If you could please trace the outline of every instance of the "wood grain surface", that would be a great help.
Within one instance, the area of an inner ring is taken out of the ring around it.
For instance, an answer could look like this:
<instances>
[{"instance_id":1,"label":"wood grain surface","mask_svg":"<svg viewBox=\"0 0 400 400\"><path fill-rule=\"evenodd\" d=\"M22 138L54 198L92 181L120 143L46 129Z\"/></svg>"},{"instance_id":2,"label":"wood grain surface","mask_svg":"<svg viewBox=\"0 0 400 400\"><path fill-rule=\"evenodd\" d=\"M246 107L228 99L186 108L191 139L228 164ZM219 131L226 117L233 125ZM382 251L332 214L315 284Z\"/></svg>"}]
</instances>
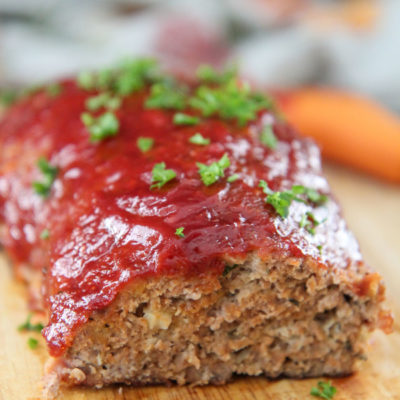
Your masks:
<instances>
[{"instance_id":1,"label":"wood grain surface","mask_svg":"<svg viewBox=\"0 0 400 400\"><path fill-rule=\"evenodd\" d=\"M395 314L395 332L388 336L376 331L370 338L369 360L363 363L359 372L348 378L333 379L333 384L338 388L334 400L391 400L400 399L400 291L400 188L378 182L337 167L327 166L326 171L333 189L343 206L344 212L350 226L358 238L367 261L381 273L386 280L389 302ZM40 398L40 380L47 355L44 342L38 334L17 332L17 326L26 320L27 312L25 290L22 285L14 282L6 258L2 254L0 263L0 400L31 400ZM311 387L316 385L317 379L269 381L263 378L238 378L232 383L224 386L195 388L189 387L150 387L140 388L118 387L96 390L81 388L64 391L58 398L65 400L183 400L189 399L198 400L283 400L316 399L309 395ZM27 345L27 339L32 336L39 340L39 347L35 350L30 350Z\"/></svg>"}]
</instances>

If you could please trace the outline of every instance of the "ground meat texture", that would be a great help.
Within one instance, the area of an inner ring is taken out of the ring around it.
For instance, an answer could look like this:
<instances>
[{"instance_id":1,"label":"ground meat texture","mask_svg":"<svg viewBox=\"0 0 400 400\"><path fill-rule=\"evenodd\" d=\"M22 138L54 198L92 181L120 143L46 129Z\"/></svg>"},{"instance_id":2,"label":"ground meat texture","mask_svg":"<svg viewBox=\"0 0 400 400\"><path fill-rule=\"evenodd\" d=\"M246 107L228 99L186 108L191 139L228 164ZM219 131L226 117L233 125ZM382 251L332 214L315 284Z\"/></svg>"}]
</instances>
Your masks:
<instances>
[{"instance_id":1,"label":"ground meat texture","mask_svg":"<svg viewBox=\"0 0 400 400\"><path fill-rule=\"evenodd\" d=\"M56 362L52 367L52 371L68 383L80 370L79 383L99 387L111 383L142 384L174 382L180 384L222 384L231 379L233 374L262 375L273 378L281 376L294 377L337 376L349 374L355 370L358 361L365 358L364 347L365 333L377 325L382 293L378 291L363 297L356 296L347 282L339 276L321 268L310 259L270 259L262 261L257 255L251 254L246 260L231 270L226 276L212 277L205 276L200 279L162 278L138 281L122 291L108 308L94 313L87 324L81 328L60 364ZM366 272L363 266L358 272L361 276Z\"/></svg>"},{"instance_id":2,"label":"ground meat texture","mask_svg":"<svg viewBox=\"0 0 400 400\"><path fill-rule=\"evenodd\" d=\"M0 193L1 241L14 264L16 275L31 284L32 297L48 314L48 322L43 333L54 361L46 366L49 394L60 384L82 384L99 387L114 383L143 384L168 382L201 384L226 382L234 374L299 377L348 374L355 369L356 361L363 358L364 332L384 324L390 329L390 317L380 309L385 290L380 277L365 265L355 239L346 226L340 210L321 171L319 149L310 139L300 138L267 101L243 121L225 114L205 115L191 106L190 98L186 98L182 124L177 122L175 109L150 107L148 101L155 89L151 81L122 97L120 106L99 130L107 136L95 141L84 113L88 111L88 101L103 92L98 88L83 90L73 79L60 83L60 94L55 96L42 89L18 102L6 112L0 124ZM155 166L174 171L167 181L155 187ZM200 172L214 163L214 178L208 181ZM138 138L151 138L153 146L145 151L138 144ZM196 85L189 84L183 92L187 97L196 94ZM256 95L241 94L241 101L259 101ZM194 143L192 137L200 132L206 143ZM107 111L92 111L92 118L99 118ZM109 91L100 99L109 101ZM282 198L289 202L282 208ZM271 145L271 134L277 141Z\"/></svg>"}]
</instances>

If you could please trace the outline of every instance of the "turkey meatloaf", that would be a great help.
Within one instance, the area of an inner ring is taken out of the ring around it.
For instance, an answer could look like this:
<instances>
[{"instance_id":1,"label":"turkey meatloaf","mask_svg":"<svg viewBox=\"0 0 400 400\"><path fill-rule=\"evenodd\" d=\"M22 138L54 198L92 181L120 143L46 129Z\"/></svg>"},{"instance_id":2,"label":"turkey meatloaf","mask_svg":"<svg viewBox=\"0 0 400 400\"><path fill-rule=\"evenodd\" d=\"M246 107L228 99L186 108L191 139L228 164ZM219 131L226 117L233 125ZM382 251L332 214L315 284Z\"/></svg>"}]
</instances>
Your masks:
<instances>
[{"instance_id":1,"label":"turkey meatloaf","mask_svg":"<svg viewBox=\"0 0 400 400\"><path fill-rule=\"evenodd\" d=\"M23 96L7 110L0 124L0 181L2 242L11 259L17 276L27 281L32 292L39 296L49 321L43 331L52 360L47 369L48 386L81 384L99 387L114 383L139 384L162 383L195 384L224 383L235 374L300 377L349 374L356 369L356 361L364 358L365 333L378 327L390 329L390 316L380 308L385 292L379 275L365 266L356 241L348 229L321 169L318 147L309 139L300 137L285 121L268 98L253 91L230 71L220 74L208 67L200 68L198 82L183 82L162 73L154 61L143 59L125 62L113 69L81 75Z\"/></svg>"}]
</instances>

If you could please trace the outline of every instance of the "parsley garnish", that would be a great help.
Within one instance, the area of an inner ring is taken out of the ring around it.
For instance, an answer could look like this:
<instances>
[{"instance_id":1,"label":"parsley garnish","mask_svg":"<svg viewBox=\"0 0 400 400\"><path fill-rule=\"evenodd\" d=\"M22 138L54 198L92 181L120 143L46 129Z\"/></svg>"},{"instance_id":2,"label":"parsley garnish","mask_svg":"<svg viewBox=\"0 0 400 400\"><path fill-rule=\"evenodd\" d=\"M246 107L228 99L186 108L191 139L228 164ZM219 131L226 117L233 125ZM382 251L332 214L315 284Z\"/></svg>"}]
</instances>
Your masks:
<instances>
[{"instance_id":1,"label":"parsley garnish","mask_svg":"<svg viewBox=\"0 0 400 400\"><path fill-rule=\"evenodd\" d=\"M121 99L118 97L112 97L110 93L106 92L105 92L89 98L86 101L86 108L91 111L95 111L103 107L110 110L115 110L119 108L121 104Z\"/></svg>"},{"instance_id":2,"label":"parsley garnish","mask_svg":"<svg viewBox=\"0 0 400 400\"><path fill-rule=\"evenodd\" d=\"M259 185L267 196L265 201L273 206L275 210L282 218L286 218L288 216L289 208L292 202L296 201L305 203L307 201L298 196L304 194L307 200L319 205L320 205L327 201L327 196L319 193L313 189L307 188L301 185L294 185L290 190L284 191L279 191L275 192L270 189L265 181L260 180Z\"/></svg>"},{"instance_id":3,"label":"parsley garnish","mask_svg":"<svg viewBox=\"0 0 400 400\"><path fill-rule=\"evenodd\" d=\"M313 387L310 392L311 395L322 398L328 400L332 399L337 391L337 389L333 386L332 386L331 382L327 382L319 381L317 385L317 387Z\"/></svg>"},{"instance_id":4,"label":"parsley garnish","mask_svg":"<svg viewBox=\"0 0 400 400\"><path fill-rule=\"evenodd\" d=\"M119 129L119 122L114 113L108 111L98 117L94 117L88 113L83 113L81 116L82 121L87 128L90 134L90 140L93 142L97 142L102 140L108 137L115 136Z\"/></svg>"},{"instance_id":5,"label":"parsley garnish","mask_svg":"<svg viewBox=\"0 0 400 400\"><path fill-rule=\"evenodd\" d=\"M189 141L190 143L202 146L205 146L211 143L209 138L204 138L201 133L197 133L190 137Z\"/></svg>"},{"instance_id":6,"label":"parsley garnish","mask_svg":"<svg viewBox=\"0 0 400 400\"><path fill-rule=\"evenodd\" d=\"M276 148L277 144L277 139L275 135L271 126L272 125L265 125L261 133L260 138L261 143L265 145L267 147L273 150Z\"/></svg>"},{"instance_id":7,"label":"parsley garnish","mask_svg":"<svg viewBox=\"0 0 400 400\"><path fill-rule=\"evenodd\" d=\"M42 173L45 180L38 182L40 181L35 181L32 185L35 192L43 197L47 197L50 193L51 187L58 173L58 168L49 164L45 158L41 157L38 161L37 165Z\"/></svg>"},{"instance_id":8,"label":"parsley garnish","mask_svg":"<svg viewBox=\"0 0 400 400\"><path fill-rule=\"evenodd\" d=\"M57 96L61 93L62 89L62 87L60 84L56 83L51 83L53 84L49 84L45 89L48 95L52 97L56 97Z\"/></svg>"},{"instance_id":9,"label":"parsley garnish","mask_svg":"<svg viewBox=\"0 0 400 400\"><path fill-rule=\"evenodd\" d=\"M176 173L174 170L165 168L166 166L164 162L160 162L162 163L155 164L152 171L152 181L153 185L151 185L150 189L156 188L160 188L166 184L168 182L172 180L176 177Z\"/></svg>"},{"instance_id":10,"label":"parsley garnish","mask_svg":"<svg viewBox=\"0 0 400 400\"><path fill-rule=\"evenodd\" d=\"M233 67L229 68L224 71L220 72L216 70L210 65L205 64L199 66L196 72L198 79L206 83L226 83L237 75L237 68Z\"/></svg>"},{"instance_id":11,"label":"parsley garnish","mask_svg":"<svg viewBox=\"0 0 400 400\"><path fill-rule=\"evenodd\" d=\"M321 245L317 245L317 249L319 250L320 255L322 255L323 246Z\"/></svg>"},{"instance_id":12,"label":"parsley garnish","mask_svg":"<svg viewBox=\"0 0 400 400\"><path fill-rule=\"evenodd\" d=\"M157 63L155 60L147 58L142 58L134 60L126 60L113 70L109 69L104 69L95 73L86 71L79 74L77 78L77 85L84 90L110 90L122 96L126 96L143 88L147 82L151 82L158 78L158 69Z\"/></svg>"},{"instance_id":13,"label":"parsley garnish","mask_svg":"<svg viewBox=\"0 0 400 400\"><path fill-rule=\"evenodd\" d=\"M180 237L184 237L185 235L183 231L184 231L184 227L180 227L176 229L175 234L175 235Z\"/></svg>"},{"instance_id":14,"label":"parsley garnish","mask_svg":"<svg viewBox=\"0 0 400 400\"><path fill-rule=\"evenodd\" d=\"M173 120L174 124L179 125L195 125L199 123L200 121L200 119L198 117L189 115L184 113L176 113L174 116Z\"/></svg>"},{"instance_id":15,"label":"parsley garnish","mask_svg":"<svg viewBox=\"0 0 400 400\"><path fill-rule=\"evenodd\" d=\"M40 239L45 240L49 238L50 237L50 233L48 229L44 229L40 234Z\"/></svg>"},{"instance_id":16,"label":"parsley garnish","mask_svg":"<svg viewBox=\"0 0 400 400\"><path fill-rule=\"evenodd\" d=\"M149 97L145 100L145 107L151 109L156 108L160 108L176 110L183 110L185 106L185 95L183 89L174 83L169 81L164 81L166 82L156 83L151 86L150 93Z\"/></svg>"},{"instance_id":17,"label":"parsley garnish","mask_svg":"<svg viewBox=\"0 0 400 400\"><path fill-rule=\"evenodd\" d=\"M209 165L206 165L201 163L197 163L199 173L203 182L207 187L219 180L219 178L224 177L224 170L230 166L230 161L228 155L225 153L220 160Z\"/></svg>"},{"instance_id":18,"label":"parsley garnish","mask_svg":"<svg viewBox=\"0 0 400 400\"><path fill-rule=\"evenodd\" d=\"M29 336L27 343L30 349L33 350L37 348L39 343L37 339L30 337Z\"/></svg>"},{"instance_id":19,"label":"parsley garnish","mask_svg":"<svg viewBox=\"0 0 400 400\"><path fill-rule=\"evenodd\" d=\"M231 79L225 84L216 87L200 86L196 91L195 95L189 100L189 104L194 108L200 110L203 116L208 117L214 115L218 115L224 119L236 119L241 126L245 125L246 123L255 119L258 111L269 106L270 102L263 96L258 94L252 93L249 86L244 84L239 84L236 79Z\"/></svg>"},{"instance_id":20,"label":"parsley garnish","mask_svg":"<svg viewBox=\"0 0 400 400\"><path fill-rule=\"evenodd\" d=\"M93 73L86 71L82 71L77 77L77 85L82 89L86 90L90 90L94 89L95 85L95 76Z\"/></svg>"},{"instance_id":21,"label":"parsley garnish","mask_svg":"<svg viewBox=\"0 0 400 400\"><path fill-rule=\"evenodd\" d=\"M18 330L21 331L32 331L36 332L41 333L42 329L44 328L43 324L40 323L34 324L31 323L32 314L31 312L28 316L26 321L18 327Z\"/></svg>"},{"instance_id":22,"label":"parsley garnish","mask_svg":"<svg viewBox=\"0 0 400 400\"><path fill-rule=\"evenodd\" d=\"M147 82L151 82L158 79L159 74L157 61L150 58L141 58L134 60L126 60L120 65L115 82L115 89L117 93L124 96L128 95L143 88Z\"/></svg>"},{"instance_id":23,"label":"parsley garnish","mask_svg":"<svg viewBox=\"0 0 400 400\"><path fill-rule=\"evenodd\" d=\"M222 276L227 276L231 271L239 266L238 264L233 264L235 265L226 265L224 270L222 274L224 275Z\"/></svg>"},{"instance_id":24,"label":"parsley garnish","mask_svg":"<svg viewBox=\"0 0 400 400\"><path fill-rule=\"evenodd\" d=\"M19 94L17 91L17 90L8 89L0 92L0 104L6 107L7 107L13 104L18 98Z\"/></svg>"},{"instance_id":25,"label":"parsley garnish","mask_svg":"<svg viewBox=\"0 0 400 400\"><path fill-rule=\"evenodd\" d=\"M149 137L139 137L137 140L137 145L139 149L142 153L144 153L152 149L152 148L154 144L154 139Z\"/></svg>"},{"instance_id":26,"label":"parsley garnish","mask_svg":"<svg viewBox=\"0 0 400 400\"><path fill-rule=\"evenodd\" d=\"M227 178L227 182L232 183L236 181L238 178L239 180L239 176L238 174L234 174L232 175Z\"/></svg>"},{"instance_id":27,"label":"parsley garnish","mask_svg":"<svg viewBox=\"0 0 400 400\"><path fill-rule=\"evenodd\" d=\"M323 222L324 221L318 221L312 212L306 212L302 217L302 218L299 223L299 226L303 228L304 227L310 234L315 235L315 228Z\"/></svg>"}]
</instances>

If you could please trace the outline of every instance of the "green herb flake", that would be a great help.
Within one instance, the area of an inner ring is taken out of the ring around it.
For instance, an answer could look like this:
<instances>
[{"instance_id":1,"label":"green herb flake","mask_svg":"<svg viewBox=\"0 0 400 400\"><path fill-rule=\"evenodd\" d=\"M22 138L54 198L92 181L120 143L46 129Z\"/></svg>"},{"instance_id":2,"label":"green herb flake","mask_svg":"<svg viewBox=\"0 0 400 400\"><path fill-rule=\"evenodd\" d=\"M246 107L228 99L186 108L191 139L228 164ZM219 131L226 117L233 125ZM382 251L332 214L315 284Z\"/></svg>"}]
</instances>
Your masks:
<instances>
[{"instance_id":1,"label":"green herb flake","mask_svg":"<svg viewBox=\"0 0 400 400\"><path fill-rule=\"evenodd\" d=\"M176 236L184 238L183 237L185 236L184 231L184 227L180 227L176 229L175 234Z\"/></svg>"},{"instance_id":2,"label":"green herb flake","mask_svg":"<svg viewBox=\"0 0 400 400\"><path fill-rule=\"evenodd\" d=\"M77 80L77 85L82 89L87 90L91 90L95 88L95 74L87 71L83 71L78 75Z\"/></svg>"},{"instance_id":3,"label":"green herb flake","mask_svg":"<svg viewBox=\"0 0 400 400\"><path fill-rule=\"evenodd\" d=\"M244 126L247 123L256 119L258 111L269 107L271 103L267 98L257 93L253 93L248 85L239 82L235 79L232 79L227 82L217 87L211 87L203 85L197 88L195 95L189 101L190 106L198 110L206 117L217 115L221 118L227 120L236 119L240 126Z\"/></svg>"},{"instance_id":4,"label":"green herb flake","mask_svg":"<svg viewBox=\"0 0 400 400\"><path fill-rule=\"evenodd\" d=\"M222 274L223 276L227 276L231 271L239 266L239 264L236 264L232 265L226 265Z\"/></svg>"},{"instance_id":5,"label":"green herb flake","mask_svg":"<svg viewBox=\"0 0 400 400\"><path fill-rule=\"evenodd\" d=\"M10 106L17 101L18 97L18 92L17 90L7 89L8 90L4 90L0 91L0 105L5 106L3 107L8 107Z\"/></svg>"},{"instance_id":6,"label":"green herb flake","mask_svg":"<svg viewBox=\"0 0 400 400\"><path fill-rule=\"evenodd\" d=\"M37 165L43 175L43 181L36 181L32 183L33 188L37 194L43 197L47 197L50 193L51 187L58 173L58 168L49 164L49 163L45 158L41 157L38 161Z\"/></svg>"},{"instance_id":7,"label":"green herb flake","mask_svg":"<svg viewBox=\"0 0 400 400\"><path fill-rule=\"evenodd\" d=\"M105 139L109 137L115 136L118 132L119 128L119 121L113 112L108 111L98 117L94 117L87 113L83 113L81 116L81 120L87 128L90 134L90 140L93 142L98 142Z\"/></svg>"},{"instance_id":8,"label":"green herb flake","mask_svg":"<svg viewBox=\"0 0 400 400\"><path fill-rule=\"evenodd\" d=\"M200 119L198 117L189 115L184 113L176 113L173 118L173 120L174 124L179 125L195 125L199 123L200 121Z\"/></svg>"},{"instance_id":9,"label":"green herb flake","mask_svg":"<svg viewBox=\"0 0 400 400\"><path fill-rule=\"evenodd\" d=\"M152 148L154 144L154 139L149 137L139 137L137 140L137 146L142 153L145 153L152 149Z\"/></svg>"},{"instance_id":10,"label":"green herb flake","mask_svg":"<svg viewBox=\"0 0 400 400\"><path fill-rule=\"evenodd\" d=\"M121 104L121 100L119 97L115 97L111 96L111 94L107 92L103 92L95 96L93 96L87 99L85 105L86 103L86 108L91 111L95 111L103 107L109 110L115 110L119 108Z\"/></svg>"},{"instance_id":11,"label":"green herb flake","mask_svg":"<svg viewBox=\"0 0 400 400\"><path fill-rule=\"evenodd\" d=\"M159 76L159 70L157 60L150 58L140 58L135 60L128 59L122 62L119 67L117 75L115 79L115 90L119 95L125 96L142 89L145 87L146 83L158 80Z\"/></svg>"},{"instance_id":12,"label":"green herb flake","mask_svg":"<svg viewBox=\"0 0 400 400\"><path fill-rule=\"evenodd\" d=\"M317 249L319 250L319 254L322 255L323 246L321 245L317 245Z\"/></svg>"},{"instance_id":13,"label":"green herb flake","mask_svg":"<svg viewBox=\"0 0 400 400\"><path fill-rule=\"evenodd\" d=\"M207 83L220 83L218 84L226 83L232 79L237 75L237 69L235 66L228 68L221 72L218 71L210 65L204 64L199 66L196 72L197 78L201 81Z\"/></svg>"},{"instance_id":14,"label":"green herb flake","mask_svg":"<svg viewBox=\"0 0 400 400\"><path fill-rule=\"evenodd\" d=\"M239 179L239 175L238 174L234 174L232 175L227 178L227 182L232 183Z\"/></svg>"},{"instance_id":15,"label":"green herb flake","mask_svg":"<svg viewBox=\"0 0 400 400\"><path fill-rule=\"evenodd\" d=\"M323 204L327 199L327 195L322 195L313 189L307 188L301 185L294 185L290 190L284 191L279 191L275 192L270 189L265 181L260 180L259 185L267 196L265 200L267 203L272 205L277 213L283 218L287 217L289 212L289 208L292 202L295 201L305 203L309 201L318 205ZM300 227L305 227L307 223L307 219L311 221L313 226L309 227L309 232L313 234L315 233L314 227L322 222L317 221L312 213L307 213L301 220L299 223ZM306 200L300 197L298 197L305 194ZM310 198L310 193L312 193Z\"/></svg>"},{"instance_id":16,"label":"green herb flake","mask_svg":"<svg viewBox=\"0 0 400 400\"><path fill-rule=\"evenodd\" d=\"M58 96L62 91L62 86L58 83L52 83L45 87L46 92L49 96L54 97Z\"/></svg>"},{"instance_id":17,"label":"green herb flake","mask_svg":"<svg viewBox=\"0 0 400 400\"><path fill-rule=\"evenodd\" d=\"M176 173L174 170L170 169L166 169L166 166L164 162L162 162L154 165L152 172L152 181L153 185L151 185L150 189L156 188L160 188L166 184L168 182L172 180L176 177Z\"/></svg>"},{"instance_id":18,"label":"green herb flake","mask_svg":"<svg viewBox=\"0 0 400 400\"><path fill-rule=\"evenodd\" d=\"M206 165L201 163L197 163L199 173L203 182L207 187L218 181L222 177L224 177L224 172L230 165L230 161L228 155L225 153L220 160L209 165Z\"/></svg>"},{"instance_id":19,"label":"green herb flake","mask_svg":"<svg viewBox=\"0 0 400 400\"><path fill-rule=\"evenodd\" d=\"M273 150L276 149L278 141L274 133L271 125L265 125L263 129L260 136L260 140L262 144L269 148Z\"/></svg>"},{"instance_id":20,"label":"green herb flake","mask_svg":"<svg viewBox=\"0 0 400 400\"><path fill-rule=\"evenodd\" d=\"M322 398L328 400L332 399L338 390L333 386L332 386L331 382L327 382L319 381L317 385L317 387L313 387L310 392L311 395Z\"/></svg>"},{"instance_id":21,"label":"green herb flake","mask_svg":"<svg viewBox=\"0 0 400 400\"><path fill-rule=\"evenodd\" d=\"M197 133L190 137L189 142L200 146L205 146L210 144L210 139L208 138L204 138L201 133Z\"/></svg>"},{"instance_id":22,"label":"green herb flake","mask_svg":"<svg viewBox=\"0 0 400 400\"><path fill-rule=\"evenodd\" d=\"M150 89L150 93L149 97L145 100L145 107L149 109L159 108L166 109L179 110L183 110L185 106L186 98L184 93L184 89L173 83L174 82L166 81L164 82L156 83L152 85Z\"/></svg>"},{"instance_id":23,"label":"green herb flake","mask_svg":"<svg viewBox=\"0 0 400 400\"><path fill-rule=\"evenodd\" d=\"M41 333L41 332L44 327L42 323L32 324L31 322L32 314L31 312L28 316L26 321L18 327L18 331L31 331Z\"/></svg>"},{"instance_id":24,"label":"green herb flake","mask_svg":"<svg viewBox=\"0 0 400 400\"><path fill-rule=\"evenodd\" d=\"M40 239L45 240L49 239L50 235L50 233L48 229L44 229L40 234Z\"/></svg>"},{"instance_id":25,"label":"green herb flake","mask_svg":"<svg viewBox=\"0 0 400 400\"><path fill-rule=\"evenodd\" d=\"M29 337L27 342L28 346L31 350L33 350L37 348L39 343L37 339L30 337Z\"/></svg>"},{"instance_id":26,"label":"green herb flake","mask_svg":"<svg viewBox=\"0 0 400 400\"><path fill-rule=\"evenodd\" d=\"M313 213L309 212L306 212L302 217L299 223L300 228L305 228L310 234L315 235L315 228L319 225L325 221L320 221L315 217Z\"/></svg>"}]
</instances>

